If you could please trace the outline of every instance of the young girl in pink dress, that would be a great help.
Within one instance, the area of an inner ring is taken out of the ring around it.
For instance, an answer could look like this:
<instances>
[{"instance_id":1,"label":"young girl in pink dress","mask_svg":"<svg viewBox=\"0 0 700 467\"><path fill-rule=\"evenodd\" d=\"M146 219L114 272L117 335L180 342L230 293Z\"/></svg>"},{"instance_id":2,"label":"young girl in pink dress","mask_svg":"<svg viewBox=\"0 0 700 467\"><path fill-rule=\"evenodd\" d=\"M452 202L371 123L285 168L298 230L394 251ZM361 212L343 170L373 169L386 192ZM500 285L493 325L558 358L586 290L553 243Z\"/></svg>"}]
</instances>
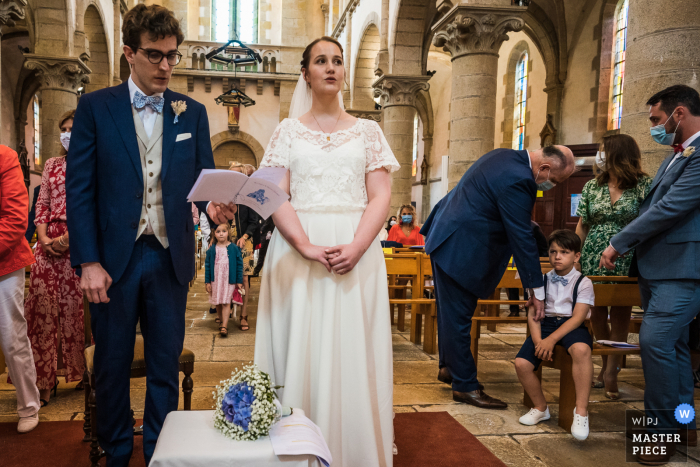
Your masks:
<instances>
[{"instance_id":1,"label":"young girl in pink dress","mask_svg":"<svg viewBox=\"0 0 700 467\"><path fill-rule=\"evenodd\" d=\"M226 224L221 224L216 227L214 248L209 248L206 254L205 267L205 277L206 289L209 294L209 303L216 307L220 327L219 330L222 337L226 337L228 333L227 327L230 314L231 303L234 291L242 286L243 278L243 263L240 249L230 241L230 227Z\"/></svg>"}]
</instances>

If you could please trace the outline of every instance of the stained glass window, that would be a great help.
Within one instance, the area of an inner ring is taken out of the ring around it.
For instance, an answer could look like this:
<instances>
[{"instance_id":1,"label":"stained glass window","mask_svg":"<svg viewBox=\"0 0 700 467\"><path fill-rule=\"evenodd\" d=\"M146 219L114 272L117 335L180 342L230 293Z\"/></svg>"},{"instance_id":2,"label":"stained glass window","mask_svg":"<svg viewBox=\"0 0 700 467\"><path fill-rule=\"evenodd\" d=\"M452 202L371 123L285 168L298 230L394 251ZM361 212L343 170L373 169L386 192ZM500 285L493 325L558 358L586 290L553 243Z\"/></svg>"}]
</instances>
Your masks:
<instances>
[{"instance_id":1,"label":"stained glass window","mask_svg":"<svg viewBox=\"0 0 700 467\"><path fill-rule=\"evenodd\" d=\"M513 141L512 148L519 150L524 149L525 125L527 102L528 70L528 54L526 50L521 56L516 66L515 89L514 122Z\"/></svg>"},{"instance_id":2,"label":"stained glass window","mask_svg":"<svg viewBox=\"0 0 700 467\"><path fill-rule=\"evenodd\" d=\"M418 144L418 140L419 118L417 112L414 117L413 140L412 166L412 176L416 176L417 172L417 164Z\"/></svg>"},{"instance_id":3,"label":"stained glass window","mask_svg":"<svg viewBox=\"0 0 700 467\"><path fill-rule=\"evenodd\" d=\"M39 99L38 95L35 95L33 101L33 113L34 135L34 159L35 165L41 164L40 157L41 142L40 121L40 112Z\"/></svg>"},{"instance_id":4,"label":"stained glass window","mask_svg":"<svg viewBox=\"0 0 700 467\"><path fill-rule=\"evenodd\" d=\"M626 47L627 30L628 22L629 0L622 0L617 10L615 28L614 55L614 62L612 90L612 97L609 130L619 129L621 121L623 105L623 89L625 69Z\"/></svg>"},{"instance_id":5,"label":"stained glass window","mask_svg":"<svg viewBox=\"0 0 700 467\"><path fill-rule=\"evenodd\" d=\"M257 43L258 39L258 0L213 0L212 17L212 32L213 40L217 42L226 42L231 39L236 38L245 44Z\"/></svg>"}]
</instances>

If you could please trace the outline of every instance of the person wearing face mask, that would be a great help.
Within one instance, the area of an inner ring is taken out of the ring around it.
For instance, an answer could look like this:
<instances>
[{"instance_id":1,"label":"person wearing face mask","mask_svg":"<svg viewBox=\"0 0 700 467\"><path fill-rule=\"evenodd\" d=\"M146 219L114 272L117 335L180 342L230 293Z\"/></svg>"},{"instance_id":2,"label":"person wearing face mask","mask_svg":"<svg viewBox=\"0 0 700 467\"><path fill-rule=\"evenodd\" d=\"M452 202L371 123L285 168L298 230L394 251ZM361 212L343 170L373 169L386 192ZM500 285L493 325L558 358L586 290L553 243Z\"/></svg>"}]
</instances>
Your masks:
<instances>
[{"instance_id":1,"label":"person wearing face mask","mask_svg":"<svg viewBox=\"0 0 700 467\"><path fill-rule=\"evenodd\" d=\"M392 215L387 222L387 223L385 228L380 230L379 235L379 240L382 241L386 241L388 238L389 233L392 227L397 224L397 217Z\"/></svg>"},{"instance_id":2,"label":"person wearing face mask","mask_svg":"<svg viewBox=\"0 0 700 467\"><path fill-rule=\"evenodd\" d=\"M505 272L509 260L513 255L524 288L530 289L528 306L533 306L538 320L544 317L544 289L538 249L530 224L537 190L547 190L564 181L574 172L575 166L573 153L566 146L549 146L536 151L497 149L484 155L473 164L454 188L434 208L420 232L426 237L425 252L431 255L438 312L439 360L438 380L451 385L455 401L490 409L505 409L507 404L486 394L477 380L477 374L470 348L471 320L479 298L486 298L492 293Z\"/></svg>"},{"instance_id":3,"label":"person wearing face mask","mask_svg":"<svg viewBox=\"0 0 700 467\"><path fill-rule=\"evenodd\" d=\"M641 153L635 140L627 135L621 134L604 137L599 151L596 157L597 173L596 178L587 182L583 188L577 214L579 220L576 231L583 243L580 262L582 273L587 276L628 276L633 254L617 259L615 269L611 271L599 268L600 256L608 245L611 238L639 215L639 208L650 189L652 180L642 169ZM592 306L590 318L595 337L599 340L627 341L632 307L611 307L609 314L607 307ZM603 365L593 386L597 388L605 387L605 397L615 400L619 398L617 378L622 362L622 355L603 356ZM608 313L611 318L608 326Z\"/></svg>"},{"instance_id":4,"label":"person wearing face mask","mask_svg":"<svg viewBox=\"0 0 700 467\"><path fill-rule=\"evenodd\" d=\"M84 345L83 314L83 294L80 287L80 280L70 263L70 238L67 226L65 184L66 160L75 110L63 114L59 120L61 147L61 155L50 159L45 163L40 190L36 206L37 247L34 252L36 261L31 268L28 295L25 302L25 315L27 322L27 333L32 346L37 374L36 383L39 390L42 407L48 404L51 391L58 386L57 368L64 368L66 383L79 382L75 389L82 389L82 379L85 367L83 355ZM60 342L61 352L57 352Z\"/></svg>"},{"instance_id":5,"label":"person wearing face mask","mask_svg":"<svg viewBox=\"0 0 700 467\"><path fill-rule=\"evenodd\" d=\"M425 244L424 238L420 233L420 228L416 222L416 213L414 208L411 204L401 206L398 213L399 222L390 229L387 241L392 241L403 244L405 246L420 246Z\"/></svg>"},{"instance_id":6,"label":"person wearing face mask","mask_svg":"<svg viewBox=\"0 0 700 467\"><path fill-rule=\"evenodd\" d=\"M675 418L673 410L681 404L693 404L693 380L689 345L689 324L700 311L700 264L697 259L700 255L700 96L695 89L684 85L675 85L658 92L648 100L651 137L658 143L674 149L662 163L652 183L649 194L640 206L639 216L613 237L601 257L599 265L611 269L615 268L617 258L634 250L642 304L645 311L639 337L644 375L646 383L644 404L646 416L658 419L658 425L647 428L653 435L661 428L680 427L681 443L695 446L697 442L696 424L694 419L688 424L680 425ZM660 449L653 449L657 454L641 454L637 460L643 463L666 463L675 452L675 444L669 444L663 455Z\"/></svg>"}]
</instances>

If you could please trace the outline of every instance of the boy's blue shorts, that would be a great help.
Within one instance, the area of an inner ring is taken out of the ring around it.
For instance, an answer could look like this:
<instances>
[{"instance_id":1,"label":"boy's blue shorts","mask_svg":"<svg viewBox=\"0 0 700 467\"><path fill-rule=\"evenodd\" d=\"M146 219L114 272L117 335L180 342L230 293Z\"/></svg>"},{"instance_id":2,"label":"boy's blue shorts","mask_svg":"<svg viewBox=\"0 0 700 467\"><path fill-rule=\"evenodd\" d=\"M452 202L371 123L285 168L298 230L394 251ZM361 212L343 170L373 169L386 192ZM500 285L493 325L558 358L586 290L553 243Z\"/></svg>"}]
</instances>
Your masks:
<instances>
[{"instance_id":1,"label":"boy's blue shorts","mask_svg":"<svg viewBox=\"0 0 700 467\"><path fill-rule=\"evenodd\" d=\"M555 344L564 347L567 351L573 344L581 342L586 344L592 348L592 338L586 326L582 322L581 326L571 331ZM529 361L534 365L534 369L537 370L542 360L535 356L535 346L531 336L529 335L515 358L522 358ZM545 317L541 322L541 336L543 340L554 332L570 318Z\"/></svg>"}]
</instances>

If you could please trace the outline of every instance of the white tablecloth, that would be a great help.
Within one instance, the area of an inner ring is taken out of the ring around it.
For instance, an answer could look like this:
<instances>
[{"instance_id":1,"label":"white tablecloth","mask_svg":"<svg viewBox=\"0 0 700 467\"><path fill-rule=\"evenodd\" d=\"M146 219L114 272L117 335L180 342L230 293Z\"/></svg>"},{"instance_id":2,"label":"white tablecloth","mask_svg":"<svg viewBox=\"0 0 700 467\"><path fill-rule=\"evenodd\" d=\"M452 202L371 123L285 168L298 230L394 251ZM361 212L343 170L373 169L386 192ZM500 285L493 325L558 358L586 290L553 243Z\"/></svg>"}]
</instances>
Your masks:
<instances>
[{"instance_id":1,"label":"white tablecloth","mask_svg":"<svg viewBox=\"0 0 700 467\"><path fill-rule=\"evenodd\" d=\"M149 467L276 467L281 465L285 467L319 467L320 465L315 456L275 456L269 436L253 441L236 441L226 437L214 427L213 417L214 411L177 411L168 413L161 432Z\"/></svg>"}]
</instances>

